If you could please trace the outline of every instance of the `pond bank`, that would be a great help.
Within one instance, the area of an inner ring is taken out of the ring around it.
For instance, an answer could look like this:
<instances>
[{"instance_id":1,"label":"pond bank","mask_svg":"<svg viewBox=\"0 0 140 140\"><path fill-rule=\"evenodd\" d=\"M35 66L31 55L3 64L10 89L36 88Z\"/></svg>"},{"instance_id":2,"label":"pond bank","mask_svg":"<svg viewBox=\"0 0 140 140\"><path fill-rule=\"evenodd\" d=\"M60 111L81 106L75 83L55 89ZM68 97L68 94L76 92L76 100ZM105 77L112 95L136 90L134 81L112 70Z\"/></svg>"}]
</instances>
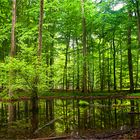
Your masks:
<instances>
[{"instance_id":1,"label":"pond bank","mask_svg":"<svg viewBox=\"0 0 140 140\"><path fill-rule=\"evenodd\" d=\"M128 129L130 130L117 131L106 133L95 134L93 130L86 131L86 135L80 135L74 134L62 136L51 137L41 138L37 138L32 140L63 140L61 139L65 140L69 140L68 139L72 140L79 139L88 139L93 140L97 139L95 140L100 139L140 139L140 129Z\"/></svg>"},{"instance_id":2,"label":"pond bank","mask_svg":"<svg viewBox=\"0 0 140 140\"><path fill-rule=\"evenodd\" d=\"M99 99L140 99L140 96L134 96L126 95L128 96L122 95L114 95L112 96L39 96L39 99L45 99L49 100L54 99L90 99L94 100ZM8 99L2 98L0 98L0 102L6 102L19 101L26 100L30 100L30 97L26 96L22 96L18 98L11 98L13 99L7 98Z\"/></svg>"}]
</instances>

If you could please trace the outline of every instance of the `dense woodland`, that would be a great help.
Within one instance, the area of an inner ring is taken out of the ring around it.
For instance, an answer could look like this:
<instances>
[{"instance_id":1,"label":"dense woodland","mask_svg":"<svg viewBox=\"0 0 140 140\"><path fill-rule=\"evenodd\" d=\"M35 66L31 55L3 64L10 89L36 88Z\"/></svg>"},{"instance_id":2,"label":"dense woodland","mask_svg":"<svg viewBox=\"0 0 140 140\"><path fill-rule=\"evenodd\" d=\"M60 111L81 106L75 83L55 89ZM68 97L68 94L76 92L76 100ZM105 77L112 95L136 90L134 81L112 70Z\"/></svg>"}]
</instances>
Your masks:
<instances>
[{"instance_id":1,"label":"dense woodland","mask_svg":"<svg viewBox=\"0 0 140 140\"><path fill-rule=\"evenodd\" d=\"M0 3L0 86L2 90L1 95L8 95L13 96L16 90L30 91L34 97L35 97L42 92L56 89L67 90L80 91L84 93L97 91L128 90L133 91L140 88L140 55L139 57L140 49L140 0L39 0L1 0Z\"/></svg>"}]
</instances>

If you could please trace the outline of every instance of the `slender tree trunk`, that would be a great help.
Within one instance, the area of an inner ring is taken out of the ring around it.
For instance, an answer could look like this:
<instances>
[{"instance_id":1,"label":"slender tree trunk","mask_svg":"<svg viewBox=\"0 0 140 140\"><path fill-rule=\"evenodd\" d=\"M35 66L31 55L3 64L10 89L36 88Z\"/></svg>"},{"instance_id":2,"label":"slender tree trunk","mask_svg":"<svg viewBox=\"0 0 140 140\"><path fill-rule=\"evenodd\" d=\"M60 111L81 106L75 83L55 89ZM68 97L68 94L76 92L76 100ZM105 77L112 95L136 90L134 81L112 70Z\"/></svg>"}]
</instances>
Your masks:
<instances>
[{"instance_id":1,"label":"slender tree trunk","mask_svg":"<svg viewBox=\"0 0 140 140\"><path fill-rule=\"evenodd\" d=\"M87 54L86 39L86 22L85 17L84 4L84 0L81 0L81 4L82 14L82 28L83 32L82 30L83 34L82 42L83 44L83 60L84 58L83 63L83 72L82 87L82 92L86 93L87 91L87 57L86 59Z\"/></svg>"},{"instance_id":2,"label":"slender tree trunk","mask_svg":"<svg viewBox=\"0 0 140 140\"><path fill-rule=\"evenodd\" d=\"M53 76L54 74L53 67L52 67L54 63L54 40L53 42L54 38L54 33L52 36L51 34L52 40L50 47L50 77L49 75L50 79L49 84L51 87L52 90L54 87L54 83Z\"/></svg>"},{"instance_id":3,"label":"slender tree trunk","mask_svg":"<svg viewBox=\"0 0 140 140\"><path fill-rule=\"evenodd\" d=\"M108 62L108 90L110 93L110 57L109 55ZM110 52L109 53L110 55Z\"/></svg>"},{"instance_id":4,"label":"slender tree trunk","mask_svg":"<svg viewBox=\"0 0 140 140\"><path fill-rule=\"evenodd\" d=\"M74 93L75 83L75 60L76 62L75 57L76 56L75 49L75 38L73 38L73 45L72 43L73 51L73 67L72 80L72 89Z\"/></svg>"},{"instance_id":5,"label":"slender tree trunk","mask_svg":"<svg viewBox=\"0 0 140 140\"><path fill-rule=\"evenodd\" d=\"M102 79L102 71L101 58L101 54L100 45L99 47L99 67L100 79L100 90L102 90L102 83L101 85L102 81L101 83Z\"/></svg>"},{"instance_id":6,"label":"slender tree trunk","mask_svg":"<svg viewBox=\"0 0 140 140\"><path fill-rule=\"evenodd\" d=\"M138 49L137 56L137 61L136 74L136 79L135 88L136 90L138 86L139 76L139 51Z\"/></svg>"},{"instance_id":7,"label":"slender tree trunk","mask_svg":"<svg viewBox=\"0 0 140 140\"><path fill-rule=\"evenodd\" d=\"M43 14L44 0L40 0L40 12L39 21L39 25L38 40L38 53L37 51L38 55L37 53L38 57L38 66L36 67L40 67L41 61L42 47L42 33L43 19ZM38 87L39 79L39 75L37 74L34 79L33 89L32 94L32 102L35 102L38 98Z\"/></svg>"},{"instance_id":8,"label":"slender tree trunk","mask_svg":"<svg viewBox=\"0 0 140 140\"><path fill-rule=\"evenodd\" d=\"M131 25L129 25L128 28L128 43L127 41L128 45L128 66L129 72L130 86L130 92L133 92L134 90L133 74L133 70L132 59L131 46ZM132 14L130 10L129 9L128 14L129 22L133 21L132 20Z\"/></svg>"},{"instance_id":9,"label":"slender tree trunk","mask_svg":"<svg viewBox=\"0 0 140 140\"><path fill-rule=\"evenodd\" d=\"M50 51L48 59L49 63L48 61L49 65L47 66L50 66L50 72L48 76L49 76L49 83L50 89L53 89L54 87L54 79L53 81L54 72L53 67L52 67L54 63L54 40L55 32L54 34L56 25L53 17L50 17L49 22L53 24L51 24L49 25L47 31L48 29L49 34L50 32L51 41L52 42L48 43L48 53ZM49 7L48 12L52 14L56 13L55 12L55 10L51 7ZM47 4L50 4L55 1L53 0L47 0Z\"/></svg>"},{"instance_id":10,"label":"slender tree trunk","mask_svg":"<svg viewBox=\"0 0 140 140\"><path fill-rule=\"evenodd\" d=\"M76 38L77 52L77 75L76 88L79 92L80 88L80 84L79 86L80 82L80 76L79 73L80 72L79 68L80 70L79 66L80 62L79 64L79 50L78 43L78 39Z\"/></svg>"},{"instance_id":11,"label":"slender tree trunk","mask_svg":"<svg viewBox=\"0 0 140 140\"><path fill-rule=\"evenodd\" d=\"M100 37L98 45L98 56L99 60L98 58L99 70L99 85L101 91L101 78L102 74L101 73L101 51L100 47L101 45L101 41L102 41Z\"/></svg>"},{"instance_id":12,"label":"slender tree trunk","mask_svg":"<svg viewBox=\"0 0 140 140\"><path fill-rule=\"evenodd\" d=\"M94 79L94 57L91 61L87 61L87 72L88 76L87 74L88 79L88 83L87 81L88 85L88 92L89 92L93 91ZM93 57L94 55L93 49L93 45L91 33L90 33L88 37L87 46L88 44L87 52L88 56L89 56Z\"/></svg>"},{"instance_id":13,"label":"slender tree trunk","mask_svg":"<svg viewBox=\"0 0 140 140\"><path fill-rule=\"evenodd\" d=\"M105 62L104 58L105 60L105 55L103 51L102 54L102 63L100 64L102 64L101 68L102 66L101 75L101 91L103 91L105 87Z\"/></svg>"},{"instance_id":14,"label":"slender tree trunk","mask_svg":"<svg viewBox=\"0 0 140 140\"><path fill-rule=\"evenodd\" d=\"M122 90L122 47L120 43L120 90Z\"/></svg>"},{"instance_id":15,"label":"slender tree trunk","mask_svg":"<svg viewBox=\"0 0 140 140\"><path fill-rule=\"evenodd\" d=\"M140 4L139 0L136 0L136 9L137 21L138 35L138 47L137 60L137 68L136 81L136 89L138 85L139 74L138 70L139 72L139 60L140 46Z\"/></svg>"},{"instance_id":16,"label":"slender tree trunk","mask_svg":"<svg viewBox=\"0 0 140 140\"><path fill-rule=\"evenodd\" d=\"M68 63L68 54L69 46L70 38L69 36L66 40L67 44L66 49L65 62L64 68L63 81L63 89L65 89L65 84L66 86L66 92L69 87L68 86L68 79L67 81L68 77L68 72L66 71L68 71L67 67Z\"/></svg>"},{"instance_id":17,"label":"slender tree trunk","mask_svg":"<svg viewBox=\"0 0 140 140\"><path fill-rule=\"evenodd\" d=\"M15 53L15 31L16 17L16 0L13 0L13 4L12 15L12 25L11 38L11 47L10 56L13 57L14 57Z\"/></svg>"},{"instance_id":18,"label":"slender tree trunk","mask_svg":"<svg viewBox=\"0 0 140 140\"><path fill-rule=\"evenodd\" d=\"M40 11L39 24L39 29L38 42L38 56L41 61L42 46L42 34L43 20L43 10L44 4L44 0L40 0Z\"/></svg>"},{"instance_id":19,"label":"slender tree trunk","mask_svg":"<svg viewBox=\"0 0 140 140\"><path fill-rule=\"evenodd\" d=\"M113 67L114 81L114 90L116 90L116 54L115 41L115 32L113 32L113 39L112 43L113 47Z\"/></svg>"},{"instance_id":20,"label":"slender tree trunk","mask_svg":"<svg viewBox=\"0 0 140 140\"><path fill-rule=\"evenodd\" d=\"M11 62L12 64L12 59L14 58L15 52L15 31L16 17L16 0L13 0L12 16L12 23L11 38L11 48L10 52ZM9 72L10 77L9 82L9 96L12 97L13 95L13 91L12 87L14 75L14 72L11 68Z\"/></svg>"},{"instance_id":21,"label":"slender tree trunk","mask_svg":"<svg viewBox=\"0 0 140 140\"><path fill-rule=\"evenodd\" d=\"M137 19L138 33L138 46L140 50L140 4L139 0L136 0L136 7L137 15Z\"/></svg>"},{"instance_id":22,"label":"slender tree trunk","mask_svg":"<svg viewBox=\"0 0 140 140\"><path fill-rule=\"evenodd\" d=\"M92 93L94 89L95 77L95 73L94 75L95 70L95 66L94 57L93 59L93 63L92 66L93 64L92 69L92 76L91 81L92 79L91 84L91 91ZM92 52L93 57L94 56L94 52Z\"/></svg>"}]
</instances>

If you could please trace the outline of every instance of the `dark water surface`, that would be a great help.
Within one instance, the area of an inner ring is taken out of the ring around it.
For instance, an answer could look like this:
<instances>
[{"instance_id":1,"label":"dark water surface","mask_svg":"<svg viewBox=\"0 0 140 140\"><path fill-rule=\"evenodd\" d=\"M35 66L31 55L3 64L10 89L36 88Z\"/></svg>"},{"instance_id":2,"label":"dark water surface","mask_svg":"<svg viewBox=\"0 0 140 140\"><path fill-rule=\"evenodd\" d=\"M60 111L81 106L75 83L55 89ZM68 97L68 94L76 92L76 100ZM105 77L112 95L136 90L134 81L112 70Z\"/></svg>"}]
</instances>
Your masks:
<instances>
[{"instance_id":1,"label":"dark water surface","mask_svg":"<svg viewBox=\"0 0 140 140\"><path fill-rule=\"evenodd\" d=\"M140 127L140 100L126 100L106 99L102 100L72 99L50 99L52 100L46 99L48 100L39 100L38 105L38 111L32 110L30 101L22 101L18 102L6 103L0 102L0 139L22 139L42 137L51 137L64 135L68 134L73 135L84 135L88 132L95 134L107 132L112 132L118 130L122 130L130 128L136 128Z\"/></svg>"}]
</instances>

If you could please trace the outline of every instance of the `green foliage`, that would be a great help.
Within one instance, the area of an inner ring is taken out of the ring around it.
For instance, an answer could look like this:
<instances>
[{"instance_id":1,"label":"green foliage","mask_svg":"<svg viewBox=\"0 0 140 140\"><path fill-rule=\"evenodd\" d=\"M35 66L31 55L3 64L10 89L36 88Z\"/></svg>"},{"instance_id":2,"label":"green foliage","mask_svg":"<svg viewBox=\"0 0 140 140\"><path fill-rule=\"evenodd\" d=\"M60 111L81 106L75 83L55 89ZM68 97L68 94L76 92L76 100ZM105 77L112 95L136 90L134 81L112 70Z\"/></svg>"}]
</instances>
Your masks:
<instances>
[{"instance_id":1,"label":"green foliage","mask_svg":"<svg viewBox=\"0 0 140 140\"><path fill-rule=\"evenodd\" d=\"M41 92L47 89L48 89L48 85L46 85L46 81L48 80L46 76L45 72L47 69L47 67L45 63L43 62L39 64L38 61L38 59L36 55L35 56L36 52L34 49L35 48L28 48L28 49L23 47L17 56L17 57L12 59L12 62L9 57L6 58L5 63L6 64L1 63L1 67L0 68L1 72L0 75L1 79L0 84L7 88L8 89L9 84L8 86L9 74L9 70L12 69L14 74L14 78L12 82L12 88L14 91L19 90L32 91L34 86L37 86L40 93ZM35 85L34 80L36 77L37 75L39 79L38 85Z\"/></svg>"},{"instance_id":2,"label":"green foliage","mask_svg":"<svg viewBox=\"0 0 140 140\"><path fill-rule=\"evenodd\" d=\"M34 1L25 0L17 1L16 9L17 9L15 34L16 46L16 54L12 61L9 57L11 43L11 29L12 17L11 13L12 5L12 1L1 0L0 3L0 77L0 87L4 87L2 95L6 96L9 86L10 75L9 71L12 70L14 76L12 88L15 92L19 89L27 91L32 91L34 87L38 89L38 91L45 93L48 89L78 90L82 90L83 68L83 63L86 58L87 74L87 85L89 91L100 90L113 90L114 82L114 60L115 62L116 83L117 89L129 89L129 85L128 55L127 51L128 47L127 42L128 38L128 25L131 25L132 29L131 42L134 80L136 88L140 88L139 73L139 58L138 54L139 50L137 31L138 27L136 23L137 19L137 16L132 15L132 20L128 22L128 10L135 11L136 13L136 7L135 3L122 0L121 2L117 0L113 1L108 0L99 2L90 0L85 0L84 3L86 31L86 36L87 56L83 58L83 36L82 21L81 0L59 0L45 1L44 8L42 38L42 55L41 62L38 62L37 52L38 42L38 33L39 1L34 0ZM119 3L124 4L122 8L116 11L112 8ZM38 81L36 86L35 82L36 77ZM114 41L115 51L113 47L113 38Z\"/></svg>"}]
</instances>

